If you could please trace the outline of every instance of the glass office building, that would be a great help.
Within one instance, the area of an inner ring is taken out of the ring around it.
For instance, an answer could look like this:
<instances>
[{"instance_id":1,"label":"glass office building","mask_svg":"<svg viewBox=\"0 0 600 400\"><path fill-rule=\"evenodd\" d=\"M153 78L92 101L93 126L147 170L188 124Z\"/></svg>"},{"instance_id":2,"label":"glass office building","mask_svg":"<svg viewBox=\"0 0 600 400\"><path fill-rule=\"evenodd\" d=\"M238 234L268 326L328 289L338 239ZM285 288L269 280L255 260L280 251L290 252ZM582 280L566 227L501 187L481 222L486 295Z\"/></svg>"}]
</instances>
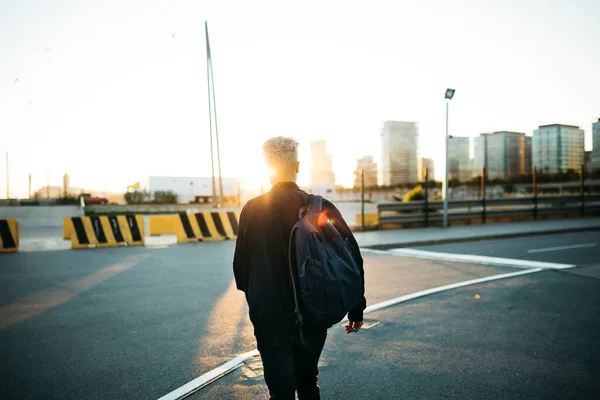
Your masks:
<instances>
[{"instance_id":1,"label":"glass office building","mask_svg":"<svg viewBox=\"0 0 600 400\"><path fill-rule=\"evenodd\" d=\"M470 158L470 137L461 137L453 136L449 138L448 145L448 160L449 164L448 171L449 175L448 180L457 180L461 182L466 182L471 180L472 176L472 168Z\"/></svg>"},{"instance_id":2,"label":"glass office building","mask_svg":"<svg viewBox=\"0 0 600 400\"><path fill-rule=\"evenodd\" d=\"M591 157L591 164L592 170L600 170L600 117L598 121L592 124L592 141L593 141L592 145L593 147Z\"/></svg>"},{"instance_id":3,"label":"glass office building","mask_svg":"<svg viewBox=\"0 0 600 400\"><path fill-rule=\"evenodd\" d=\"M584 131L577 126L557 124L538 126L540 127L534 131L532 147L533 165L539 171L549 173L565 172L569 170L579 171L584 162Z\"/></svg>"},{"instance_id":4,"label":"glass office building","mask_svg":"<svg viewBox=\"0 0 600 400\"><path fill-rule=\"evenodd\" d=\"M414 183L418 182L418 128L416 122L384 121L382 125L381 133L382 141L382 157L381 161L382 171L382 185L387 186L402 184Z\"/></svg>"},{"instance_id":5,"label":"glass office building","mask_svg":"<svg viewBox=\"0 0 600 400\"><path fill-rule=\"evenodd\" d=\"M481 134L480 137L475 138L474 149L474 175L479 176L484 165L487 167L487 175L488 179L500 179L504 180L521 175L527 175L531 173L531 137L527 137L524 133L505 131Z\"/></svg>"}]
</instances>

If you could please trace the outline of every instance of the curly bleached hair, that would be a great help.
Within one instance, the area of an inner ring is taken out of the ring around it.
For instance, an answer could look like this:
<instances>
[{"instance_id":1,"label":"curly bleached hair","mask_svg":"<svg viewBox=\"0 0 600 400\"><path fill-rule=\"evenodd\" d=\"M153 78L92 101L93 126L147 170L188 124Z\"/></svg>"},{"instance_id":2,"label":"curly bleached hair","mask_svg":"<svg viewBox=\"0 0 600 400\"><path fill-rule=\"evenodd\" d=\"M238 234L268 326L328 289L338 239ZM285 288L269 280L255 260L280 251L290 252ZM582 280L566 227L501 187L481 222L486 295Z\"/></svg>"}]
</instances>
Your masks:
<instances>
[{"instance_id":1,"label":"curly bleached hair","mask_svg":"<svg viewBox=\"0 0 600 400\"><path fill-rule=\"evenodd\" d=\"M263 152L268 166L279 168L295 168L298 160L298 152L299 142L292 138L280 136L268 139L263 146Z\"/></svg>"}]
</instances>

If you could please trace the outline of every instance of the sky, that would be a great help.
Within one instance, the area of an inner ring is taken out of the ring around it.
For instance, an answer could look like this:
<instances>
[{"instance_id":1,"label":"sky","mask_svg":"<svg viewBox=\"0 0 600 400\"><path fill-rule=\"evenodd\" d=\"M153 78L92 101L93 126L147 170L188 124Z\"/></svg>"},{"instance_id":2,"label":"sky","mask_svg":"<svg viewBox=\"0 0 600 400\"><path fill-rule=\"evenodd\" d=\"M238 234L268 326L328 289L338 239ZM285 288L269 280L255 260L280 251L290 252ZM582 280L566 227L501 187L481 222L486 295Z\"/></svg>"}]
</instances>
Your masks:
<instances>
[{"instance_id":1,"label":"sky","mask_svg":"<svg viewBox=\"0 0 600 400\"><path fill-rule=\"evenodd\" d=\"M507 130L531 133L540 125L558 123L577 125L586 131L586 149L591 149L591 124L600 118L600 2L593 0L549 0L507 1L439 0L262 2L232 1L62 1L2 0L0 6L0 198L5 196L5 152L9 153L11 197L27 197L29 173L35 190L47 183L61 186L63 173L69 173L71 186L119 192L148 175L181 176L211 176L207 96L204 21L208 21L213 61L222 169L223 175L242 178L249 187L267 182L261 144L270 136L292 136L300 140L301 185L310 181L310 140L326 139L338 183L351 187L357 159L368 154L380 159L380 125L384 120L417 121L420 135L419 156L434 158L437 178L443 170L445 119L444 91L449 87L457 89L450 106L449 127L450 135L475 137L484 132Z\"/></svg>"}]
</instances>

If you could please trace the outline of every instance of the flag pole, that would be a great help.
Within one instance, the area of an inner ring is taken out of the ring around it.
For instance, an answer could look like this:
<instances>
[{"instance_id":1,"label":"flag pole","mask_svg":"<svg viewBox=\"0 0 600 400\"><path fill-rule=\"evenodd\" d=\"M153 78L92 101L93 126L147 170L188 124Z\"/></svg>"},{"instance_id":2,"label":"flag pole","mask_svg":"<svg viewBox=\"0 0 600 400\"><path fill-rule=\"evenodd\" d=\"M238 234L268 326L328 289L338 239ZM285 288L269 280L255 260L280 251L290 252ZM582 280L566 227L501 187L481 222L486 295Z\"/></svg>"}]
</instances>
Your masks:
<instances>
[{"instance_id":1,"label":"flag pole","mask_svg":"<svg viewBox=\"0 0 600 400\"><path fill-rule=\"evenodd\" d=\"M218 130L216 102L214 83L214 74L213 69L212 58L210 50L208 27L207 26L207 21L205 21L206 38L207 42L208 56L208 60L210 71L211 83L210 87L212 91L212 104L214 116L215 135L217 152L217 162L219 181L220 207L224 206L224 200L223 185L221 169L219 139Z\"/></svg>"},{"instance_id":2,"label":"flag pole","mask_svg":"<svg viewBox=\"0 0 600 400\"><path fill-rule=\"evenodd\" d=\"M207 24L207 21L205 21L205 32L206 46L207 68L207 80L208 100L209 122L210 147L211 155L212 186L212 198L213 206L217 205L216 204L217 198L216 187L215 174L214 161L212 123L211 87L210 58L211 58Z\"/></svg>"}]
</instances>

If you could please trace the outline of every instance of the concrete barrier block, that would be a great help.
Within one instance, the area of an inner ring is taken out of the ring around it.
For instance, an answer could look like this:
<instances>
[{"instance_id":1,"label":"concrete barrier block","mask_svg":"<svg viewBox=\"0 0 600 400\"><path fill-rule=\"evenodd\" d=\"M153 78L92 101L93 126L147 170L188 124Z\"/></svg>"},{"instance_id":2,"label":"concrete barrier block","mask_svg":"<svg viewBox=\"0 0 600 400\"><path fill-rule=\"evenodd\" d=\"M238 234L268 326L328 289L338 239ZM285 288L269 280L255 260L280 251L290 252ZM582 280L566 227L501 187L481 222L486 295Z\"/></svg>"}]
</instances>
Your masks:
<instances>
[{"instance_id":1,"label":"concrete barrier block","mask_svg":"<svg viewBox=\"0 0 600 400\"><path fill-rule=\"evenodd\" d=\"M70 232L71 248L76 249L100 247L137 246L143 246L145 241L144 228L144 218L140 215L118 215L116 216L101 216L79 217L72 217L68 223L72 225L72 231ZM64 232L70 228L65 227Z\"/></svg>"},{"instance_id":2,"label":"concrete barrier block","mask_svg":"<svg viewBox=\"0 0 600 400\"><path fill-rule=\"evenodd\" d=\"M19 247L19 227L18 223L16 219L0 218L0 253L7 252L17 252Z\"/></svg>"},{"instance_id":3,"label":"concrete barrier block","mask_svg":"<svg viewBox=\"0 0 600 400\"><path fill-rule=\"evenodd\" d=\"M159 215L157 216L152 216L148 217L149 231L149 235L151 236L168 235L166 234L176 235L178 227L178 215Z\"/></svg>"},{"instance_id":4,"label":"concrete barrier block","mask_svg":"<svg viewBox=\"0 0 600 400\"><path fill-rule=\"evenodd\" d=\"M210 241L233 240L237 238L239 218L240 214L239 212L224 211L216 212L186 213L178 213L177 240L178 243L186 243L202 241Z\"/></svg>"},{"instance_id":5,"label":"concrete barrier block","mask_svg":"<svg viewBox=\"0 0 600 400\"><path fill-rule=\"evenodd\" d=\"M63 220L63 239L66 240L70 240L72 235L74 231L73 225L71 217L65 217Z\"/></svg>"}]
</instances>

